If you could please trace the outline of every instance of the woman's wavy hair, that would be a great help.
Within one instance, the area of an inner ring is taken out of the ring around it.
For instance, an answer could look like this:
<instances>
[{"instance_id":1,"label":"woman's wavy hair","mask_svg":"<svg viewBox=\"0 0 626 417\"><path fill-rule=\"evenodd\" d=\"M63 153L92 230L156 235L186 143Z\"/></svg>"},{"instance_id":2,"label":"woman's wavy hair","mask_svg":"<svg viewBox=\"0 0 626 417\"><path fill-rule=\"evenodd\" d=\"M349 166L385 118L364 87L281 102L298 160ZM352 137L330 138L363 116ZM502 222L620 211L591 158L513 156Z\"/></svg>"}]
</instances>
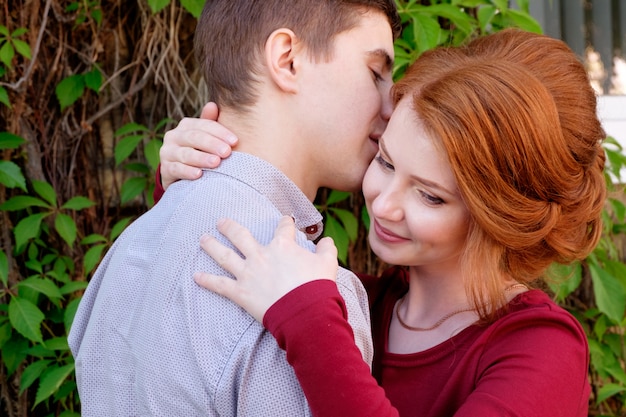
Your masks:
<instances>
[{"instance_id":1,"label":"woman's wavy hair","mask_svg":"<svg viewBox=\"0 0 626 417\"><path fill-rule=\"evenodd\" d=\"M601 144L606 135L596 114L596 98L584 67L566 44L559 40L513 29L473 40L465 47L440 49L424 53L410 68L403 79L393 89L395 103L409 95L416 115L447 154L460 191L472 217L462 262L467 292L484 321L493 321L498 315L499 307L505 304L501 281L511 278L522 283L529 283L541 277L552 262L567 263L585 258L593 249L601 236L601 215L606 193L603 171L605 155Z\"/></svg>"}]
</instances>

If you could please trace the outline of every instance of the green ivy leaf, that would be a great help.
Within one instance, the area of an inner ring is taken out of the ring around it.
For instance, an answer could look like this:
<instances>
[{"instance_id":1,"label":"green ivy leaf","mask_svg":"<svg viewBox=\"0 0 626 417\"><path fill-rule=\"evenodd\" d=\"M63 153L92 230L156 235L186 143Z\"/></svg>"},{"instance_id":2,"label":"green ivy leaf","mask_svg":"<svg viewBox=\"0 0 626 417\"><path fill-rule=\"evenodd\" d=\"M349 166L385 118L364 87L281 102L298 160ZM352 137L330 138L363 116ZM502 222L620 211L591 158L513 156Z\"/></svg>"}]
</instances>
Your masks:
<instances>
[{"instance_id":1,"label":"green ivy leaf","mask_svg":"<svg viewBox=\"0 0 626 417\"><path fill-rule=\"evenodd\" d=\"M133 177L125 181L121 188L121 202L125 203L133 199L139 195L144 191L147 186L147 182L146 178L140 177Z\"/></svg>"},{"instance_id":2,"label":"green ivy leaf","mask_svg":"<svg viewBox=\"0 0 626 417\"><path fill-rule=\"evenodd\" d=\"M2 103L8 107L8 108L12 108L8 94L8 92L4 87L0 86L0 103Z\"/></svg>"},{"instance_id":3,"label":"green ivy leaf","mask_svg":"<svg viewBox=\"0 0 626 417\"><path fill-rule=\"evenodd\" d=\"M71 217L67 215L62 213L58 213L55 219L55 228L59 234L68 245L68 246L72 247L76 239L77 233L77 229L76 225L74 221Z\"/></svg>"},{"instance_id":4,"label":"green ivy leaf","mask_svg":"<svg viewBox=\"0 0 626 417\"><path fill-rule=\"evenodd\" d=\"M508 10L508 0L490 0L500 11L504 11Z\"/></svg>"},{"instance_id":5,"label":"green ivy leaf","mask_svg":"<svg viewBox=\"0 0 626 417\"><path fill-rule=\"evenodd\" d=\"M5 343L2 348L2 361L7 370L7 376L11 376L19 366L27 357L28 341L21 337L17 336L12 338Z\"/></svg>"},{"instance_id":6,"label":"green ivy leaf","mask_svg":"<svg viewBox=\"0 0 626 417\"><path fill-rule=\"evenodd\" d=\"M34 342L39 343L43 342L40 326L45 316L37 306L31 302L25 299L17 297L12 297L9 306L9 317L11 324L16 331L26 338Z\"/></svg>"},{"instance_id":7,"label":"green ivy leaf","mask_svg":"<svg viewBox=\"0 0 626 417\"><path fill-rule=\"evenodd\" d=\"M49 213L38 213L29 216L23 219L16 225L14 229L14 233L16 241L16 248L21 248L25 244L31 239L37 236L41 227L41 223L43 219L49 215Z\"/></svg>"},{"instance_id":8,"label":"green ivy leaf","mask_svg":"<svg viewBox=\"0 0 626 417\"><path fill-rule=\"evenodd\" d=\"M1 281L5 288L6 287L8 286L8 282L9 266L8 259L6 253L2 250L0 250L0 283Z\"/></svg>"},{"instance_id":9,"label":"green ivy leaf","mask_svg":"<svg viewBox=\"0 0 626 417\"><path fill-rule=\"evenodd\" d=\"M33 207L52 208L48 203L39 198L26 195L20 195L11 198L1 205L0 206L0 210L9 211L14 211L23 210L27 208Z\"/></svg>"},{"instance_id":10,"label":"green ivy leaf","mask_svg":"<svg viewBox=\"0 0 626 417\"><path fill-rule=\"evenodd\" d=\"M543 30L537 21L527 14L513 9L509 9L506 13L506 17L512 21L518 27L526 31L533 32L533 33L542 34Z\"/></svg>"},{"instance_id":11,"label":"green ivy leaf","mask_svg":"<svg viewBox=\"0 0 626 417\"><path fill-rule=\"evenodd\" d=\"M65 410L57 417L81 417L80 413L72 411L73 410Z\"/></svg>"},{"instance_id":12,"label":"green ivy leaf","mask_svg":"<svg viewBox=\"0 0 626 417\"><path fill-rule=\"evenodd\" d=\"M606 383L599 388L596 401L596 404L600 404L607 399L619 393L626 391L626 387L616 384L610 383Z\"/></svg>"},{"instance_id":13,"label":"green ivy leaf","mask_svg":"<svg viewBox=\"0 0 626 417\"><path fill-rule=\"evenodd\" d=\"M85 254L83 261L83 265L85 274L89 274L98 264L102 258L102 254L107 245L105 244L99 244L90 248Z\"/></svg>"},{"instance_id":14,"label":"green ivy leaf","mask_svg":"<svg viewBox=\"0 0 626 417\"><path fill-rule=\"evenodd\" d=\"M132 172L136 172L141 174L144 175L150 174L150 167L147 165L143 163L135 162L137 163L130 163L125 165L124 168Z\"/></svg>"},{"instance_id":15,"label":"green ivy leaf","mask_svg":"<svg viewBox=\"0 0 626 417\"><path fill-rule=\"evenodd\" d=\"M44 370L48 368L49 364L53 362L50 360L40 360L32 363L24 369L20 382L20 395L34 383L41 375Z\"/></svg>"},{"instance_id":16,"label":"green ivy leaf","mask_svg":"<svg viewBox=\"0 0 626 417\"><path fill-rule=\"evenodd\" d=\"M65 203L61 207L62 209L79 210L94 206L96 204L88 198L82 196L78 196L72 198Z\"/></svg>"},{"instance_id":17,"label":"green ivy leaf","mask_svg":"<svg viewBox=\"0 0 626 417\"><path fill-rule=\"evenodd\" d=\"M56 284L51 280L47 278L42 278L34 276L25 279L19 282L18 285L20 287L26 287L34 290L45 295L50 299L59 299L63 298L63 294L60 291Z\"/></svg>"},{"instance_id":18,"label":"green ivy leaf","mask_svg":"<svg viewBox=\"0 0 626 417\"><path fill-rule=\"evenodd\" d=\"M83 75L84 77L86 87L97 93L98 93L103 82L103 78L101 72L96 68Z\"/></svg>"},{"instance_id":19,"label":"green ivy leaf","mask_svg":"<svg viewBox=\"0 0 626 417\"><path fill-rule=\"evenodd\" d=\"M147 160L152 170L152 171L156 171L160 162L159 152L162 145L162 141L157 139L153 139L148 142L144 148L144 153Z\"/></svg>"},{"instance_id":20,"label":"green ivy leaf","mask_svg":"<svg viewBox=\"0 0 626 417\"><path fill-rule=\"evenodd\" d=\"M21 28L18 28L11 33L11 37L13 38L17 38L27 33L28 31L29 30L23 27L19 27Z\"/></svg>"},{"instance_id":21,"label":"green ivy leaf","mask_svg":"<svg viewBox=\"0 0 626 417\"><path fill-rule=\"evenodd\" d=\"M324 235L332 237L338 251L338 257L341 262L345 264L347 263L347 258L349 247L349 239L347 234L345 230L338 221L331 216L327 216L326 220L326 224L324 230Z\"/></svg>"},{"instance_id":22,"label":"green ivy leaf","mask_svg":"<svg viewBox=\"0 0 626 417\"><path fill-rule=\"evenodd\" d=\"M412 26L413 37L416 43L416 51L420 54L435 47L439 44L442 37L442 30L437 19L430 16L422 15L418 15L414 17L415 22Z\"/></svg>"},{"instance_id":23,"label":"green ivy leaf","mask_svg":"<svg viewBox=\"0 0 626 417\"><path fill-rule=\"evenodd\" d=\"M45 200L50 203L51 206L56 207L57 203L57 196L55 191L53 187L49 183L44 181L34 180L32 183L35 192Z\"/></svg>"},{"instance_id":24,"label":"green ivy leaf","mask_svg":"<svg viewBox=\"0 0 626 417\"><path fill-rule=\"evenodd\" d=\"M424 8L424 12L449 19L455 25L457 29L468 35L473 31L472 21L469 15L463 12L456 6L445 4L441 4L437 5L432 5Z\"/></svg>"},{"instance_id":25,"label":"green ivy leaf","mask_svg":"<svg viewBox=\"0 0 626 417\"><path fill-rule=\"evenodd\" d=\"M482 33L487 33L489 28L488 27L492 21L498 10L494 7L489 5L485 5L478 9L477 16L480 28Z\"/></svg>"},{"instance_id":26,"label":"green ivy leaf","mask_svg":"<svg viewBox=\"0 0 626 417\"><path fill-rule=\"evenodd\" d=\"M57 86L55 90L56 96L61 107L61 111L65 110L69 106L73 104L84 94L85 86L85 80L83 74L74 74L62 80Z\"/></svg>"},{"instance_id":27,"label":"green ivy leaf","mask_svg":"<svg viewBox=\"0 0 626 417\"><path fill-rule=\"evenodd\" d=\"M110 240L114 240L119 236L132 220L132 218L123 218L114 225L110 233Z\"/></svg>"},{"instance_id":28,"label":"green ivy leaf","mask_svg":"<svg viewBox=\"0 0 626 417\"><path fill-rule=\"evenodd\" d=\"M27 141L21 137L16 135L9 132L0 132L0 149L16 149Z\"/></svg>"},{"instance_id":29,"label":"green ivy leaf","mask_svg":"<svg viewBox=\"0 0 626 417\"><path fill-rule=\"evenodd\" d=\"M153 14L155 14L159 12L165 8L166 6L170 4L170 0L148 0L148 4L151 9Z\"/></svg>"},{"instance_id":30,"label":"green ivy leaf","mask_svg":"<svg viewBox=\"0 0 626 417\"><path fill-rule=\"evenodd\" d=\"M578 288L582 280L582 267L580 263L575 263L571 265L565 265L553 263L548 270L547 276L554 279L548 279L547 284L555 294L557 300L560 301L564 300L568 295Z\"/></svg>"},{"instance_id":31,"label":"green ivy leaf","mask_svg":"<svg viewBox=\"0 0 626 417\"><path fill-rule=\"evenodd\" d=\"M620 323L624 317L624 313L626 309L626 292L623 285L614 277L605 270L600 268L597 265L589 264L595 297L599 310L605 314L615 323Z\"/></svg>"},{"instance_id":32,"label":"green ivy leaf","mask_svg":"<svg viewBox=\"0 0 626 417\"><path fill-rule=\"evenodd\" d=\"M196 18L199 18L201 14L205 1L206 0L180 0L180 2L184 9L186 10Z\"/></svg>"},{"instance_id":33,"label":"green ivy leaf","mask_svg":"<svg viewBox=\"0 0 626 417\"><path fill-rule=\"evenodd\" d=\"M15 48L15 49L19 54L28 59L32 59L31 50L29 44L21 40L17 39L13 39L13 44Z\"/></svg>"},{"instance_id":34,"label":"green ivy leaf","mask_svg":"<svg viewBox=\"0 0 626 417\"><path fill-rule=\"evenodd\" d=\"M19 188L26 192L27 191L25 179L19 166L11 161L6 161L0 160L0 184L1 184L8 188Z\"/></svg>"},{"instance_id":35,"label":"green ivy leaf","mask_svg":"<svg viewBox=\"0 0 626 417\"><path fill-rule=\"evenodd\" d=\"M98 26L100 26L102 21L102 10L100 9L96 9L91 11L91 16L96 22Z\"/></svg>"},{"instance_id":36,"label":"green ivy leaf","mask_svg":"<svg viewBox=\"0 0 626 417\"><path fill-rule=\"evenodd\" d=\"M124 160L129 157L132 153L137 147L144 137L144 135L129 135L120 140L115 146L115 151L114 149L115 156L115 160L117 166Z\"/></svg>"},{"instance_id":37,"label":"green ivy leaf","mask_svg":"<svg viewBox=\"0 0 626 417\"><path fill-rule=\"evenodd\" d=\"M143 132L147 134L149 134L149 130L146 126L136 123L127 123L114 132L114 136L117 137L115 138L124 136L130 133L137 132Z\"/></svg>"},{"instance_id":38,"label":"green ivy leaf","mask_svg":"<svg viewBox=\"0 0 626 417\"><path fill-rule=\"evenodd\" d=\"M15 52L13 46L10 42L5 42L0 49L0 61L8 68L12 68L12 61L15 54Z\"/></svg>"},{"instance_id":39,"label":"green ivy leaf","mask_svg":"<svg viewBox=\"0 0 626 417\"><path fill-rule=\"evenodd\" d=\"M99 234L90 234L81 240L80 244L85 245L104 242L106 243L107 241L105 237Z\"/></svg>"},{"instance_id":40,"label":"green ivy leaf","mask_svg":"<svg viewBox=\"0 0 626 417\"><path fill-rule=\"evenodd\" d=\"M11 338L12 332L12 328L8 319L6 316L3 319L4 323L0 324L0 349L2 348L7 341Z\"/></svg>"},{"instance_id":41,"label":"green ivy leaf","mask_svg":"<svg viewBox=\"0 0 626 417\"><path fill-rule=\"evenodd\" d=\"M61 287L59 290L63 295L71 294L72 293L86 289L88 284L86 281L71 281Z\"/></svg>"},{"instance_id":42,"label":"green ivy leaf","mask_svg":"<svg viewBox=\"0 0 626 417\"><path fill-rule=\"evenodd\" d=\"M81 300L81 298L76 298L69 302L64 312L64 319L63 319L66 331L68 334L71 328L75 315Z\"/></svg>"},{"instance_id":43,"label":"green ivy leaf","mask_svg":"<svg viewBox=\"0 0 626 417\"><path fill-rule=\"evenodd\" d=\"M39 387L37 391L35 402L34 406L35 406L48 398L56 392L64 381L71 375L74 370L74 364L72 363L62 366L56 366L51 368L41 376Z\"/></svg>"},{"instance_id":44,"label":"green ivy leaf","mask_svg":"<svg viewBox=\"0 0 626 417\"><path fill-rule=\"evenodd\" d=\"M69 347L67 337L52 337L54 338L47 339L44 343L45 347L50 350L57 351L69 351Z\"/></svg>"},{"instance_id":45,"label":"green ivy leaf","mask_svg":"<svg viewBox=\"0 0 626 417\"><path fill-rule=\"evenodd\" d=\"M358 233L358 221L352 212L344 209L334 208L330 208L329 211L333 213L340 221L349 238L349 241L352 242L356 240Z\"/></svg>"},{"instance_id":46,"label":"green ivy leaf","mask_svg":"<svg viewBox=\"0 0 626 417\"><path fill-rule=\"evenodd\" d=\"M351 193L342 191L335 190L331 190L326 201L326 205L330 205L343 201L347 200L351 195Z\"/></svg>"}]
</instances>

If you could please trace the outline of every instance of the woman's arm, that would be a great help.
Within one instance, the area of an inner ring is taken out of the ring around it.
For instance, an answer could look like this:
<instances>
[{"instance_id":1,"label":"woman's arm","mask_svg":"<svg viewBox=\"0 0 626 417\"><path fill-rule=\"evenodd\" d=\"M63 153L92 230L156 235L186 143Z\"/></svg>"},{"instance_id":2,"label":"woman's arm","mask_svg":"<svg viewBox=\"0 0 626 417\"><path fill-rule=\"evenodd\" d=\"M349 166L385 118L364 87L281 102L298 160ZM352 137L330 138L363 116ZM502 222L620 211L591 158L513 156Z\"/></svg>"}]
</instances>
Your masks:
<instances>
[{"instance_id":1,"label":"woman's arm","mask_svg":"<svg viewBox=\"0 0 626 417\"><path fill-rule=\"evenodd\" d=\"M262 322L275 337L278 343L287 353L287 359L293 367L315 417L335 416L376 417L398 416L398 412L391 405L382 388L378 386L354 341L352 330L347 321L345 305L335 283L330 278L335 278L338 266L335 247L330 238L324 238L319 242L315 254L295 244L295 226L291 218L283 217L271 243L264 247L257 243L245 228L230 220L223 221L217 228L244 254L245 260L212 237L203 237L201 245L220 265L236 276L238 280L202 273L195 274L196 283L227 297L243 307L258 320Z\"/></svg>"}]
</instances>

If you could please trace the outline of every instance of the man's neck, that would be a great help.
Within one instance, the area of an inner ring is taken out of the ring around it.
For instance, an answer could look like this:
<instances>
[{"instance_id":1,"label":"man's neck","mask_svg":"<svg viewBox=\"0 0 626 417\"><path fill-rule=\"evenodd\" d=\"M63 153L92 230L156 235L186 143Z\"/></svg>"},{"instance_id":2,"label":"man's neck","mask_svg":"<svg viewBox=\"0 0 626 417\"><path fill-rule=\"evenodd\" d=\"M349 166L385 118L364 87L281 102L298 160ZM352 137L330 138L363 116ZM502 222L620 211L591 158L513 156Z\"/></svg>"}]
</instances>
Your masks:
<instances>
[{"instance_id":1,"label":"man's neck","mask_svg":"<svg viewBox=\"0 0 626 417\"><path fill-rule=\"evenodd\" d=\"M312 162L311 154L306 149L306 141L300 137L291 120L286 120L281 115L286 114L278 109L272 109L268 106L264 106L264 110L259 110L260 105L243 114L226 109L221 110L218 121L238 136L239 142L233 150L250 154L262 159L273 165L282 172L296 184L311 201L315 198L319 185L314 171L310 166Z\"/></svg>"}]
</instances>

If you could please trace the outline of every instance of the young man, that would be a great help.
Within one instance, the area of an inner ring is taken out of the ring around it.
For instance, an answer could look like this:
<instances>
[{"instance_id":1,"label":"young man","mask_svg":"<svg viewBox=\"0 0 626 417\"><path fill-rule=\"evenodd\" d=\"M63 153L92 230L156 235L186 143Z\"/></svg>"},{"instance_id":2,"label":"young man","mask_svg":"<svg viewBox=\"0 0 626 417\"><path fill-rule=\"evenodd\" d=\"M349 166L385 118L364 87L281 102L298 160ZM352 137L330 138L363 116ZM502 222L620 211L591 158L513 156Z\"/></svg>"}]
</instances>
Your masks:
<instances>
[{"instance_id":1,"label":"young man","mask_svg":"<svg viewBox=\"0 0 626 417\"><path fill-rule=\"evenodd\" d=\"M398 34L399 21L393 0L292 0L288 4L281 0L217 0L207 1L196 34L196 51L212 99L221 107L219 122L237 134L240 142L229 159L196 181L177 181L154 208L134 222L114 244L91 281L78 310L68 341L75 357L78 387L84 416L162 415L167 416L310 416L310 412L295 375L272 336L248 314L228 300L198 287L193 280L194 271L226 272L203 252L198 243L202 233L218 235L216 224L220 218L231 217L250 229L259 241L268 243L281 216L291 215L301 231L298 242L313 251L312 241L322 233L321 217L311 202L320 186L352 191L359 188L365 170L377 150L377 141L392 111L389 96L394 36ZM355 338L366 362L371 360L372 352L366 295L357 278L347 270L340 270L337 284L346 303Z\"/></svg>"}]
</instances>

